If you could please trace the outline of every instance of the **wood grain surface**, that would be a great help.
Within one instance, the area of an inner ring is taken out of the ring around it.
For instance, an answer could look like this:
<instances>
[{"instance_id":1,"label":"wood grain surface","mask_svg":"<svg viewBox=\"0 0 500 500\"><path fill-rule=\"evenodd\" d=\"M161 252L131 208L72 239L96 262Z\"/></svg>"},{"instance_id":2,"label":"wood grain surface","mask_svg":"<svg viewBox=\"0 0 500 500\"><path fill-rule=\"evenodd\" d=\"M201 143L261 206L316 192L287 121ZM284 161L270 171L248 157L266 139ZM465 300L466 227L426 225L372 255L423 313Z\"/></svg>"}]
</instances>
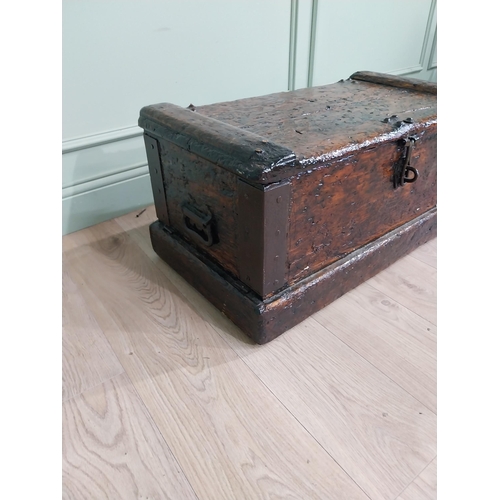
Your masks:
<instances>
[{"instance_id":1,"label":"wood grain surface","mask_svg":"<svg viewBox=\"0 0 500 500\"><path fill-rule=\"evenodd\" d=\"M409 90L437 95L437 84L433 82L429 82L414 78L404 77L393 75L367 71L361 71L353 74L350 78L354 80L376 83L383 85L387 85Z\"/></svg>"},{"instance_id":2,"label":"wood grain surface","mask_svg":"<svg viewBox=\"0 0 500 500\"><path fill-rule=\"evenodd\" d=\"M407 260L400 260L392 265L384 272L370 279L368 283L378 290L387 295L400 304L412 310L417 314L435 325L437 324L437 299L436 295L437 281L437 269L426 264L412 256L408 256Z\"/></svg>"},{"instance_id":3,"label":"wood grain surface","mask_svg":"<svg viewBox=\"0 0 500 500\"><path fill-rule=\"evenodd\" d=\"M422 261L432 267L437 268L437 239L434 239L426 245L419 248L412 253L412 257Z\"/></svg>"},{"instance_id":4,"label":"wood grain surface","mask_svg":"<svg viewBox=\"0 0 500 500\"><path fill-rule=\"evenodd\" d=\"M393 131L392 126L382 120L395 114L403 118L412 117L414 121L424 123L436 120L437 114L436 96L428 93L410 92L406 89L355 80L345 80L329 85L301 89L293 92L286 92L197 107L198 113L232 126L253 133L277 144L282 145L294 152L302 162L302 167L319 163L331 156L333 152L340 150L348 145L356 146ZM301 170L291 166L281 171L279 177L288 177ZM413 127L401 129L401 135L411 133L420 127Z\"/></svg>"},{"instance_id":5,"label":"wood grain surface","mask_svg":"<svg viewBox=\"0 0 500 500\"><path fill-rule=\"evenodd\" d=\"M76 283L70 278L63 265L62 302L63 315L62 322L63 327L62 344L62 393L63 401L79 394L85 390L93 387L123 372L122 367L95 319L93 315L88 309Z\"/></svg>"},{"instance_id":6,"label":"wood grain surface","mask_svg":"<svg viewBox=\"0 0 500 500\"><path fill-rule=\"evenodd\" d=\"M310 499L421 499L433 498L432 463L436 455L436 417L433 402L436 324L428 318L435 309L435 268L411 255L401 260L402 266L385 271L352 292L265 346L257 346L155 254L150 245L148 226L156 217L153 206L142 213L136 212L65 237L63 260L69 286L67 337L75 351L80 350L78 325L100 332L123 371L69 394L63 406L63 485L65 498L85 498ZM405 281L418 287L401 294ZM72 308L86 311L76 314Z\"/></svg>"},{"instance_id":7,"label":"wood grain surface","mask_svg":"<svg viewBox=\"0 0 500 500\"><path fill-rule=\"evenodd\" d=\"M122 374L63 403L63 488L64 498L71 499L177 499L193 500L197 498L178 464L149 415L127 376Z\"/></svg>"},{"instance_id":8,"label":"wood grain surface","mask_svg":"<svg viewBox=\"0 0 500 500\"><path fill-rule=\"evenodd\" d=\"M436 500L437 496L437 458L432 461L412 483L398 496L396 500Z\"/></svg>"},{"instance_id":9,"label":"wood grain surface","mask_svg":"<svg viewBox=\"0 0 500 500\"><path fill-rule=\"evenodd\" d=\"M436 208L436 172L437 110L435 84L420 84L414 80L371 72L360 72L354 78L323 86L196 107L183 108L169 103L152 104L141 109L139 123L144 130L157 209L162 222L226 272L240 279L261 298L267 299L284 287L292 285L424 214ZM175 261L176 247L159 225L152 229L153 244L157 252L174 268L185 275L184 267L202 277L204 273L182 255ZM290 196L281 196L283 209L278 212L271 201L259 204L245 191L239 192L235 185L248 182L257 191L285 182L290 188ZM280 327L275 322L265 330L250 335L260 343L268 341L295 323L286 320ZM371 267L369 263L360 260L355 272ZM156 141L162 148L160 158L156 153ZM262 286L263 276L270 276L269 282ZM245 227L250 219L253 227Z\"/></svg>"},{"instance_id":10,"label":"wood grain surface","mask_svg":"<svg viewBox=\"0 0 500 500\"><path fill-rule=\"evenodd\" d=\"M435 442L436 415L409 394L388 377L316 321L313 317L297 326L271 343L264 349L249 349L245 343L229 339L232 346L259 377L325 448L366 493L371 499L392 498L436 455Z\"/></svg>"},{"instance_id":11,"label":"wood grain surface","mask_svg":"<svg viewBox=\"0 0 500 500\"><path fill-rule=\"evenodd\" d=\"M236 259L237 249L236 235L237 219L237 178L218 166L203 159L166 141L160 141L162 150L161 156L165 181L165 190L171 227L211 256L224 268L237 276L238 272ZM213 232L216 244L208 247L198 243L193 237L185 223L185 216L182 210L184 206L189 206L206 215L211 215L214 222Z\"/></svg>"},{"instance_id":12,"label":"wood grain surface","mask_svg":"<svg viewBox=\"0 0 500 500\"><path fill-rule=\"evenodd\" d=\"M436 337L431 330L435 326L370 286L366 286L349 293L316 314L315 319L375 366L389 376L430 410L435 413L437 404L436 347ZM386 310L385 317L378 311L381 309Z\"/></svg>"},{"instance_id":13,"label":"wood grain surface","mask_svg":"<svg viewBox=\"0 0 500 500\"><path fill-rule=\"evenodd\" d=\"M411 220L436 206L437 161L436 152L436 125L422 131L412 158L412 165L420 171L418 181L398 189L392 187L393 166L403 155L403 148L395 141L382 144L334 162L326 168L310 171L292 179L292 196L288 245L288 259L289 263L288 282L293 283L375 239Z\"/></svg>"},{"instance_id":14,"label":"wood grain surface","mask_svg":"<svg viewBox=\"0 0 500 500\"><path fill-rule=\"evenodd\" d=\"M425 92L413 92L401 87L348 79L333 84L196 107L195 111L166 103L154 104L140 110L139 124L148 134L158 138L162 137L235 174L253 182L266 184L284 179L313 167L328 164L335 157L354 152L380 142L381 137L393 140L416 133L435 123L437 115L436 96ZM395 130L387 118L398 115L401 120L412 118L412 123L404 123Z\"/></svg>"},{"instance_id":15,"label":"wood grain surface","mask_svg":"<svg viewBox=\"0 0 500 500\"><path fill-rule=\"evenodd\" d=\"M143 253L114 221L82 231L79 236L93 249L81 260L77 254L67 258L71 273L85 284L83 293L130 379L199 498L327 498L333 489L338 498L353 499L367 497L357 485L259 380L209 324L205 322L151 261L143 257ZM94 269L95 275L88 277L88 268Z\"/></svg>"}]
</instances>

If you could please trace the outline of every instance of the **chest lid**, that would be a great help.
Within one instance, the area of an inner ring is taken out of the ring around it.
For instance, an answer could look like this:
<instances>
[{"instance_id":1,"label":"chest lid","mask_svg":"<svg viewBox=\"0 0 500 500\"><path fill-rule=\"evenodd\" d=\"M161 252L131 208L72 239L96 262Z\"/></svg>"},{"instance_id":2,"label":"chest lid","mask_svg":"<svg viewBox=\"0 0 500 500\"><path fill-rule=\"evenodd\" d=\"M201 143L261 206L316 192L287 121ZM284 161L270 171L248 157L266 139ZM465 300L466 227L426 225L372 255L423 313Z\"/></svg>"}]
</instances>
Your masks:
<instances>
[{"instance_id":1,"label":"chest lid","mask_svg":"<svg viewBox=\"0 0 500 500\"><path fill-rule=\"evenodd\" d=\"M424 81L371 72L359 72L334 84L197 107L183 108L172 104L164 103L144 107L140 112L139 125L151 135L165 139L214 163L253 183L266 184L288 178L302 171L323 166L341 157L386 141L392 141L437 124L437 85Z\"/></svg>"}]
</instances>

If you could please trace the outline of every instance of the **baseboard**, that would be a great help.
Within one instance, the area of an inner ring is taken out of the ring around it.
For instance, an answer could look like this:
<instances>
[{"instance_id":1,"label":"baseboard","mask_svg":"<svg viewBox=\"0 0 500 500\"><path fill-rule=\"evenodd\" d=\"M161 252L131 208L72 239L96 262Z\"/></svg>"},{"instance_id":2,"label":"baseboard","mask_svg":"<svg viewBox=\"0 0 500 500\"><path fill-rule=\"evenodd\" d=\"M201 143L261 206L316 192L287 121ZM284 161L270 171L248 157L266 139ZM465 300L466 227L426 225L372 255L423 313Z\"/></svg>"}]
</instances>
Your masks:
<instances>
[{"instance_id":1,"label":"baseboard","mask_svg":"<svg viewBox=\"0 0 500 500\"><path fill-rule=\"evenodd\" d=\"M102 133L63 142L62 171L62 218L63 234L67 234L110 219L153 203L153 200L142 132L139 127L128 127L128 128Z\"/></svg>"},{"instance_id":2,"label":"baseboard","mask_svg":"<svg viewBox=\"0 0 500 500\"><path fill-rule=\"evenodd\" d=\"M108 177L108 184L93 189L91 182L86 190L84 185L80 186L81 190L78 194L74 194L64 197L62 201L62 222L63 234L67 234L105 221L151 204L153 200L149 173L142 173L142 169L138 169L141 173L137 176L121 180L119 174Z\"/></svg>"}]
</instances>

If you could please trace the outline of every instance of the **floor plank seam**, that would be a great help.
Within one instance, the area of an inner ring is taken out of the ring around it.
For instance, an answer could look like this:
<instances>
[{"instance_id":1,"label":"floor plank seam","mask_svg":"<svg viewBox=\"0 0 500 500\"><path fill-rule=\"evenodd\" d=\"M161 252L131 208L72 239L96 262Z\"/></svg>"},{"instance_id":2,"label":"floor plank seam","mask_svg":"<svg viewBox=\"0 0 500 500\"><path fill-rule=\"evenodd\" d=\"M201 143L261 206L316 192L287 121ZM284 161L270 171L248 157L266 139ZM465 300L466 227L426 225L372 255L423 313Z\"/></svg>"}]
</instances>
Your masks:
<instances>
[{"instance_id":1,"label":"floor plank seam","mask_svg":"<svg viewBox=\"0 0 500 500\"><path fill-rule=\"evenodd\" d=\"M396 298L391 295L389 295L385 292L379 288L374 283L370 281L369 285L376 289L379 292L384 294L399 305L408 309L408 307L403 304ZM437 322L435 322L423 316L417 312L415 311L411 311L422 319L432 324L432 325L437 327Z\"/></svg>"},{"instance_id":2,"label":"floor plank seam","mask_svg":"<svg viewBox=\"0 0 500 500\"><path fill-rule=\"evenodd\" d=\"M408 306L400 303L387 294L385 291L382 291L377 288L371 283L366 282L361 286L365 286L371 288L376 292L382 295L388 299L392 300L398 304L401 308L416 316L433 325L433 326L437 326L435 324L426 318L424 318L416 312L408 307ZM386 319L381 318L384 323L390 326L394 326L390 322L385 320ZM396 327L400 328L397 325Z\"/></svg>"},{"instance_id":3,"label":"floor plank seam","mask_svg":"<svg viewBox=\"0 0 500 500\"><path fill-rule=\"evenodd\" d=\"M77 393L72 395L72 396L65 398L62 399L62 404L63 404L82 395L87 392L92 390L106 383L107 382L112 380L126 372L121 363L119 363L122 368L122 372L112 375L112 376L101 379L98 383L89 386ZM114 351L113 352L115 355Z\"/></svg>"},{"instance_id":4,"label":"floor plank seam","mask_svg":"<svg viewBox=\"0 0 500 500\"><path fill-rule=\"evenodd\" d=\"M345 475L343 481L352 481L351 488L358 488L358 493L365 495L366 500L378 497L377 493L368 494L332 455L339 455L335 448L331 448L331 453L324 447L329 445L329 441L322 436L321 431L318 433L313 423L309 419L306 413L302 418L300 409L293 400L289 400L281 394L283 401L277 396L271 387L273 387L273 381L266 378L266 372L259 372L259 367L254 365L252 355L254 351L250 349L246 352L240 352L238 344L233 343L235 337L240 343L239 333L234 332L230 329L228 330L223 322L219 322L217 317L213 316L211 311L202 314L197 311L198 298L194 297L174 280L163 270L161 266L169 266L162 261L155 261L140 244L140 238L130 237L130 230L127 230L119 221L115 219L119 227L121 227L130 240L127 244L132 243L159 271L164 279L168 282L168 286L164 287L167 293L178 293L179 297L185 300L187 305L193 309L209 329L215 332L224 342L218 347L223 349L225 345L230 348L231 352L236 355L236 359L242 361L249 370L249 379L252 375L256 378L251 382L257 387L259 381L263 391L267 390L269 397L268 406L272 409L283 411L283 408L300 425L297 429L298 434L301 428L305 431L304 438L308 436L314 440L308 443L311 447L315 441L326 454L322 459L327 462L327 455L334 461L328 466L333 469L335 463ZM99 326L105 342L115 357L118 364L116 368L121 367L121 372L104 378L98 382L70 396L63 399L63 404L80 397L88 392L98 388L117 377L124 376L125 381L130 385L130 389L138 399L138 403L142 406L146 420L148 419L153 429L157 431L158 435L158 442L162 440L165 447L164 453L169 452L173 458L172 471L176 468L178 472L184 476L186 482L196 499L201 500L207 497L204 488L200 487L196 481L196 472L190 472L191 478L198 489L201 496L198 496L189 477L185 473L177 457L173 452L165 436L171 436L170 442L176 448L176 441L175 434L170 433L168 427L163 427L163 433L160 428L162 421L161 414L156 414L159 418L159 423L156 422L146 403L150 394L155 394L155 389L151 393L151 388L146 392L142 391L146 398L144 401L138 390L141 380L136 380L134 383L131 376L135 371L131 368L126 369L127 363L126 358L124 365L120 360L118 353L123 354L122 350L118 348L122 342L114 343L117 348L115 351L109 339L115 338L111 329L106 332L103 328L106 322L103 323L94 318ZM417 402L429 411L431 415L437 415L437 410L432 410L417 397L413 395L410 391L399 385L400 384L384 371L385 366L378 367L363 355L359 353L357 349L348 344L349 335L344 342L335 332L336 325L330 324L333 331L318 320L312 318L316 323L324 328L338 340L344 344L353 354L353 360L364 360L379 373L384 376L381 382L382 387L386 386L389 381L394 384L394 389L398 387L413 400ZM391 500L396 500L410 488L409 493L413 490L412 486L417 480L416 487L422 484L418 480L438 456L436 454L433 459L423 467L423 469L410 480L406 486L402 487L406 481L399 481L399 488L402 490ZM369 284L372 288L384 296L391 299L395 303L409 312L424 320L428 324L436 326L434 322L422 316L397 300L392 297L372 284ZM83 299L86 307L97 298L95 292L92 290L90 295ZM349 470L350 466L349 458L341 455L338 457ZM437 271L432 265L413 257L413 259L425 265L424 270L428 268ZM140 360L141 365L147 365L147 361L151 357L145 354ZM350 472L364 484L356 468ZM419 467L412 467L405 476L406 480L414 474L410 473ZM349 328L339 328L338 332L349 333ZM150 401L149 405L154 413L155 407L155 403ZM389 498L388 490L384 490L384 498ZM390 491L392 496L398 487L393 487ZM122 329L118 335L125 337L125 333ZM373 311L369 312L376 318L377 314ZM387 324L391 324L387 319L381 319ZM143 308L148 309L147 303L143 303ZM428 450L432 453L436 453L436 449ZM185 456L181 452L179 455L181 459ZM294 414L293 410L297 410L298 417ZM279 386L275 390L280 395ZM406 329L397 327L401 330L403 333ZM326 444L324 446L318 439L320 439ZM319 436L317 440L313 432ZM397 373L392 375L397 379ZM425 399L427 394L421 394ZM187 465L188 470L190 470L188 460ZM363 349L360 343L358 348ZM305 425L300 421L304 419ZM425 460L420 460L420 465ZM329 337L325 332L325 338ZM265 381L269 381L270 387ZM412 390L412 384L408 385ZM305 426L311 427L311 431ZM147 369L150 379L151 375ZM157 286L162 286L159 282ZM411 318L416 321L416 317ZM414 447L412 453L415 454ZM335 481L335 485L340 484ZM425 478L429 477L428 473ZM251 367L255 366L255 370ZM285 412L282 416L286 416Z\"/></svg>"},{"instance_id":5,"label":"floor plank seam","mask_svg":"<svg viewBox=\"0 0 500 500\"><path fill-rule=\"evenodd\" d=\"M304 430L327 454L339 467L346 475L366 496L367 500L371 500L371 498L345 470L314 436L309 431L302 423L275 394L258 375L246 361L232 346L221 332L208 321L202 317L203 320L210 329L216 333L236 356L239 359L245 364L250 371L279 404L294 418ZM158 263L150 259L160 271L164 278L168 280L170 285L174 287L181 296L191 305L193 305L188 297L184 294L182 290L178 288L162 270ZM138 244L138 248L149 258L146 252ZM143 400L141 400L147 411L148 415L152 418ZM178 464L177 457L172 453ZM163 434L161 434L163 439L165 440ZM190 484L188 476L186 478ZM160 433L162 432L158 429Z\"/></svg>"},{"instance_id":6,"label":"floor plank seam","mask_svg":"<svg viewBox=\"0 0 500 500\"><path fill-rule=\"evenodd\" d=\"M121 367L121 372L110 377L101 380L102 383L111 380L117 376L125 373L125 369L118 356L105 333L94 314L92 316L97 325L99 325L100 332L105 343L109 349L113 354L115 358L115 362ZM88 390L96 387L101 384L98 383L91 387L85 388L85 390L69 398L63 399L63 403L68 400L82 394ZM90 311L88 300L83 294L80 295L87 310ZM74 280L75 285L79 290L80 286L78 283L78 280ZM67 271L69 275L72 279L72 275L71 271Z\"/></svg>"},{"instance_id":7,"label":"floor plank seam","mask_svg":"<svg viewBox=\"0 0 500 500\"><path fill-rule=\"evenodd\" d=\"M437 265L436 267L421 259L411 253L406 256L411 258L418 261L423 264L427 266L431 269L435 271L437 271Z\"/></svg>"},{"instance_id":8,"label":"floor plank seam","mask_svg":"<svg viewBox=\"0 0 500 500\"><path fill-rule=\"evenodd\" d=\"M419 257L410 255L413 259L418 260L419 262L428 266L436 271L437 271L437 266L434 266L425 261L420 258Z\"/></svg>"},{"instance_id":9,"label":"floor plank seam","mask_svg":"<svg viewBox=\"0 0 500 500\"><path fill-rule=\"evenodd\" d=\"M391 381L411 397L418 402L433 414L437 416L437 413L431 409L424 403L402 386L395 380L375 365L368 359L361 354L353 347L348 344L342 339L333 332L326 326L319 322L315 317L309 318L309 319L314 321L322 327L326 329L329 333L333 335L341 342L351 350L357 355L367 362L385 377Z\"/></svg>"},{"instance_id":10,"label":"floor plank seam","mask_svg":"<svg viewBox=\"0 0 500 500\"><path fill-rule=\"evenodd\" d=\"M127 372L127 376L131 384L143 407L153 426L158 432L164 442L166 447L170 452L183 476L185 477L196 499L200 500L188 476L184 470L177 457L171 448L161 430L157 425L146 404L136 389L134 384L130 378Z\"/></svg>"},{"instance_id":11,"label":"floor plank seam","mask_svg":"<svg viewBox=\"0 0 500 500\"><path fill-rule=\"evenodd\" d=\"M424 471L428 468L437 457L437 455L435 455L429 462L429 463L424 466L424 467L410 482L395 496L393 500L398 500L399 497L414 483L416 479L422 475Z\"/></svg>"},{"instance_id":12,"label":"floor plank seam","mask_svg":"<svg viewBox=\"0 0 500 500\"><path fill-rule=\"evenodd\" d=\"M200 500L189 478L186 474L177 457L174 453L150 412L149 409L137 390L133 381L120 359L120 357L113 347L113 346L108 337L106 330L102 326L97 318L95 318L96 323L99 325L105 342L111 350L122 370L119 374L116 374L103 380L99 383L87 388L78 394L67 399L70 400L83 394L86 392L102 385L106 382L112 380L121 375L125 374L128 381L145 412L152 426L158 433L167 449L171 454L183 476L184 476L192 491L195 498ZM134 239L130 239L133 243L142 254L151 261L151 260L147 254ZM177 291L180 295L184 296L170 280L165 274L164 276ZM87 299L84 297L84 302L88 308ZM155 267L158 267L156 263L152 261Z\"/></svg>"},{"instance_id":13,"label":"floor plank seam","mask_svg":"<svg viewBox=\"0 0 500 500\"><path fill-rule=\"evenodd\" d=\"M137 390L133 381L125 369L125 374L130 385L143 408L147 417L149 419L152 426L158 433L163 441L168 451L170 452L183 476L184 476L192 491L196 499L200 500L187 474L186 474L177 457L174 453L165 437L158 426L155 420L151 414L148 407L141 396Z\"/></svg>"},{"instance_id":14,"label":"floor plank seam","mask_svg":"<svg viewBox=\"0 0 500 500\"><path fill-rule=\"evenodd\" d=\"M240 356L238 352L233 349L218 329L214 327L210 323L210 326L236 354L269 392L274 398L299 424L304 430L327 454L340 468L346 475L366 496L368 500L372 500L370 496L351 476L342 466L304 425L294 414L268 386L259 376L246 361L245 358Z\"/></svg>"},{"instance_id":15,"label":"floor plank seam","mask_svg":"<svg viewBox=\"0 0 500 500\"><path fill-rule=\"evenodd\" d=\"M107 336L105 331L102 327L97 320L97 318L95 318L96 321L99 326L105 341L111 351L115 357L116 361L122 369L122 373L126 373L125 367L123 365L118 354L113 347ZM90 309L88 305L87 300L84 296L83 298L85 303L88 309ZM128 372L127 374L127 378L128 376Z\"/></svg>"}]
</instances>

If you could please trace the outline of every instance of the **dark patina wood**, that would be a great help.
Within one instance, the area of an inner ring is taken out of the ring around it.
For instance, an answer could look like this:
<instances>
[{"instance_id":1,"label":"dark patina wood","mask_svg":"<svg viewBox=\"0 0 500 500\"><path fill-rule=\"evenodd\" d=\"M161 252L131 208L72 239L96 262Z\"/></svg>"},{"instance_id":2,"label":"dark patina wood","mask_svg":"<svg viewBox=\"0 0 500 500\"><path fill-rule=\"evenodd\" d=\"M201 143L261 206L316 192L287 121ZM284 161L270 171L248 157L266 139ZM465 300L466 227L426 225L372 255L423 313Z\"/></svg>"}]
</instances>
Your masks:
<instances>
[{"instance_id":1,"label":"dark patina wood","mask_svg":"<svg viewBox=\"0 0 500 500\"><path fill-rule=\"evenodd\" d=\"M392 231L278 294L262 301L254 292L217 266L160 222L153 223L150 227L151 240L155 252L199 291L250 337L259 344L265 344L384 269L397 260L436 236L436 209L433 209Z\"/></svg>"},{"instance_id":2,"label":"dark patina wood","mask_svg":"<svg viewBox=\"0 0 500 500\"><path fill-rule=\"evenodd\" d=\"M163 139L218 165L236 175L255 182L266 183L272 179L266 173L268 167L272 165L272 169L277 172L287 165L294 162L296 158L292 151L280 145L274 143L250 132L201 114L197 111L167 103L162 103L141 109L138 125L147 130L149 135Z\"/></svg>"},{"instance_id":3,"label":"dark patina wood","mask_svg":"<svg viewBox=\"0 0 500 500\"><path fill-rule=\"evenodd\" d=\"M153 195L157 216L159 220L168 225L170 224L166 199L165 186L163 178L163 169L161 163L159 142L155 139L145 134L144 137L145 145L149 168L150 178L151 179Z\"/></svg>"},{"instance_id":4,"label":"dark patina wood","mask_svg":"<svg viewBox=\"0 0 500 500\"><path fill-rule=\"evenodd\" d=\"M291 179L292 195L290 236L288 249L289 269L287 281L292 283L353 251L363 245L436 206L437 163L435 143L436 139L436 125L432 125L418 134L412 163L419 171L418 181L395 190L391 180L394 165L402 155L403 147L397 140L364 149L357 154L336 160L328 167Z\"/></svg>"},{"instance_id":5,"label":"dark patina wood","mask_svg":"<svg viewBox=\"0 0 500 500\"><path fill-rule=\"evenodd\" d=\"M290 198L290 182L277 183L266 186L253 186L240 179L238 183L238 250L239 276L240 280L251 288L261 297L266 297L286 285L287 269L287 246Z\"/></svg>"},{"instance_id":6,"label":"dark patina wood","mask_svg":"<svg viewBox=\"0 0 500 500\"><path fill-rule=\"evenodd\" d=\"M435 123L437 115L436 96L425 92L409 92L408 89L349 79L335 84L199 107L194 111L166 103L144 107L140 113L139 124L151 135L182 147L250 182L265 184L289 178L290 176L329 164L331 160L389 140L396 140ZM414 123L395 126L396 122L383 122L393 115L412 119Z\"/></svg>"},{"instance_id":7,"label":"dark patina wood","mask_svg":"<svg viewBox=\"0 0 500 500\"><path fill-rule=\"evenodd\" d=\"M352 75L350 79L368 82L377 83L384 85L397 87L405 89L412 90L419 92L424 92L437 95L437 84L435 83L407 77L400 77L392 75L378 73L374 72L365 71L361 72L357 72Z\"/></svg>"},{"instance_id":8,"label":"dark patina wood","mask_svg":"<svg viewBox=\"0 0 500 500\"><path fill-rule=\"evenodd\" d=\"M297 160L278 166L269 165L261 170L257 169L253 177L259 182L265 183L283 179L328 165L336 158L354 154L363 149L411 135L436 123L437 115L436 96L426 92L410 91L404 88L350 79L335 84L310 88L229 102L198 107L196 112L223 122L250 133L256 134L274 144L279 144L295 154ZM396 115L399 120L388 119ZM404 122L411 117L412 123Z\"/></svg>"},{"instance_id":9,"label":"dark patina wood","mask_svg":"<svg viewBox=\"0 0 500 500\"><path fill-rule=\"evenodd\" d=\"M234 275L238 276L236 231L237 223L237 177L199 156L164 140L160 140L161 150L161 158L163 167L166 197L170 219L170 226L190 242L208 254L218 263ZM212 218L210 224L213 242L210 246L198 238L193 218L186 215L189 211Z\"/></svg>"},{"instance_id":10,"label":"dark patina wood","mask_svg":"<svg viewBox=\"0 0 500 500\"><path fill-rule=\"evenodd\" d=\"M187 249L204 263L203 271L214 270L231 285L227 290L248 291L258 305L261 333L253 337L265 338L264 329L274 330L275 319L270 319L271 306L261 309L270 299L275 306L278 295L300 288L312 276L347 260L360 271L350 270L350 275L362 275L370 259L354 257L359 250L381 241L388 235L432 212L436 204L436 153L437 131L436 84L370 72L359 72L335 84L205 106L184 108L164 103L141 109L139 124L145 131L153 190L159 220L165 223L175 244L170 247ZM309 310L289 306L277 311L278 317ZM222 303L230 317L231 299ZM334 280L333 290L345 290ZM239 301L233 316L238 316Z\"/></svg>"}]
</instances>

